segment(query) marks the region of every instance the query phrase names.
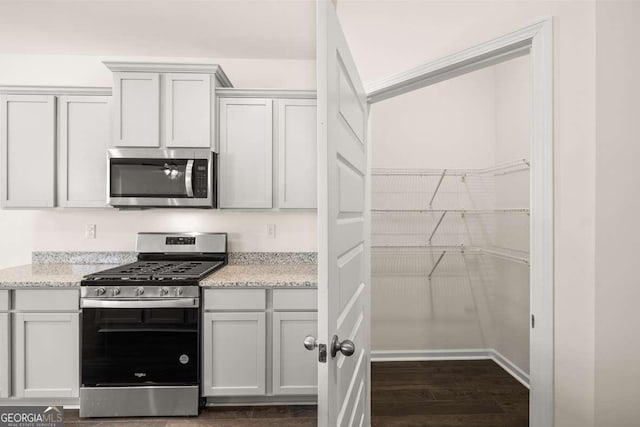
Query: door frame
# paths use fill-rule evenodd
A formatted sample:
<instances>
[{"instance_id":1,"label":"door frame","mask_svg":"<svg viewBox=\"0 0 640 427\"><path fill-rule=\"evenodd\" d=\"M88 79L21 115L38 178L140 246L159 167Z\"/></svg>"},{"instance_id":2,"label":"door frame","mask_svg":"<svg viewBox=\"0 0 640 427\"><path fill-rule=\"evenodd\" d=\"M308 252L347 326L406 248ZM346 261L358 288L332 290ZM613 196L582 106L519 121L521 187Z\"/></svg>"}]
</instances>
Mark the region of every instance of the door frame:
<instances>
[{"instance_id":1,"label":"door frame","mask_svg":"<svg viewBox=\"0 0 640 427\"><path fill-rule=\"evenodd\" d=\"M373 83L366 85L367 101L371 104L523 55L530 54L530 75L532 99L531 119L531 176L530 180L531 208L530 248L530 311L531 317L530 342L530 427L548 427L554 425L554 193L553 158L554 119L553 99L553 18L550 17L505 35Z\"/></svg>"}]
</instances>

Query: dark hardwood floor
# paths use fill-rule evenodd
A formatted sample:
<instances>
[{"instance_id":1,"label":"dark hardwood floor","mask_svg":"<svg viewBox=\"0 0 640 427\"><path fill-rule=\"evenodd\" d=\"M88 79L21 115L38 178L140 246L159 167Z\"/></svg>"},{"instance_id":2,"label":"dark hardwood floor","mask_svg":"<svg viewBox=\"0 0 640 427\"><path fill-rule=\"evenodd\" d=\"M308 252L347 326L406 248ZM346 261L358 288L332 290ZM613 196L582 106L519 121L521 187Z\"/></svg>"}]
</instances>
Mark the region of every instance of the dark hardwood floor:
<instances>
[{"instance_id":1,"label":"dark hardwood floor","mask_svg":"<svg viewBox=\"0 0 640 427\"><path fill-rule=\"evenodd\" d=\"M470 361L388 362L377 362L372 364L372 426L377 427L416 426L427 427L528 427L528 390L491 360ZM123 419L78 419L78 411L65 410L65 425L83 427L95 425L128 427L141 426L159 427L190 426L233 427L248 426L316 426L316 408L312 406L270 406L266 407L208 407L198 418L145 418Z\"/></svg>"},{"instance_id":2,"label":"dark hardwood floor","mask_svg":"<svg viewBox=\"0 0 640 427\"><path fill-rule=\"evenodd\" d=\"M376 427L411 426L438 427L524 427L528 426L528 390L491 360L476 360L472 361L386 362L379 362L372 364L372 425Z\"/></svg>"}]
</instances>

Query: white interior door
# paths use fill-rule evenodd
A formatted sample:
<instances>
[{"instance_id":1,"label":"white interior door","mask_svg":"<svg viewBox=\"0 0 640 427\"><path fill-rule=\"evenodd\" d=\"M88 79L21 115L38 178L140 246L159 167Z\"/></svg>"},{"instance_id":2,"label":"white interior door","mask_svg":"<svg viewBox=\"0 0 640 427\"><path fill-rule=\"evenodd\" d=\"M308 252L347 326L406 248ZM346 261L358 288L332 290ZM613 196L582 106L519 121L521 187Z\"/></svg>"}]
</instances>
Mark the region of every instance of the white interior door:
<instances>
[{"instance_id":1,"label":"white interior door","mask_svg":"<svg viewBox=\"0 0 640 427\"><path fill-rule=\"evenodd\" d=\"M318 156L318 233L319 257L318 264L319 286L318 293L319 311L318 338L319 360L326 353L326 362L319 361L318 420L320 426L358 426L370 424L370 315L370 282L368 216L369 194L367 125L368 107L364 90L337 18L333 3L328 0L318 0L317 5ZM351 357L345 357L352 342L354 347ZM334 344L338 346L342 342L342 351L333 352Z\"/></svg>"}]
</instances>

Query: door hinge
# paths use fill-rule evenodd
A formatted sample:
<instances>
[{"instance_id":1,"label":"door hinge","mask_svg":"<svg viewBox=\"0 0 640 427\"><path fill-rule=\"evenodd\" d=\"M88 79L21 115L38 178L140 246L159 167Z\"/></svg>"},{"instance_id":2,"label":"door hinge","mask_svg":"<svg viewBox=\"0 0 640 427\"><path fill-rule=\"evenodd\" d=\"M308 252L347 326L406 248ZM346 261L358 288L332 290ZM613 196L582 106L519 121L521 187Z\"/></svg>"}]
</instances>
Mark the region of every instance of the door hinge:
<instances>
[{"instance_id":1,"label":"door hinge","mask_svg":"<svg viewBox=\"0 0 640 427\"><path fill-rule=\"evenodd\" d=\"M535 317L532 313L531 318L531 328L535 328Z\"/></svg>"},{"instance_id":2,"label":"door hinge","mask_svg":"<svg viewBox=\"0 0 640 427\"><path fill-rule=\"evenodd\" d=\"M318 345L319 357L319 362L322 363L326 363L327 361L327 348L326 344L320 344Z\"/></svg>"}]
</instances>

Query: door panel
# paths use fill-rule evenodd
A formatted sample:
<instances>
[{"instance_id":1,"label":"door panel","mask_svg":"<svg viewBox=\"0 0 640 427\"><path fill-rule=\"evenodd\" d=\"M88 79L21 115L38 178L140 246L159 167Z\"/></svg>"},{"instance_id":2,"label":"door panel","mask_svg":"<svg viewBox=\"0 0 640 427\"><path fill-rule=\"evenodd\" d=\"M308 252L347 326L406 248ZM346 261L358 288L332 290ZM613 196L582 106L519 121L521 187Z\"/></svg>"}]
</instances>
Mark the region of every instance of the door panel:
<instances>
[{"instance_id":1,"label":"door panel","mask_svg":"<svg viewBox=\"0 0 640 427\"><path fill-rule=\"evenodd\" d=\"M222 98L220 102L220 137L219 170L220 208L272 208L272 166L273 162L272 155L272 99L244 99Z\"/></svg>"},{"instance_id":2,"label":"door panel","mask_svg":"<svg viewBox=\"0 0 640 427\"><path fill-rule=\"evenodd\" d=\"M0 398L8 398L10 393L10 380L11 376L9 364L10 356L9 351L11 347L9 325L9 313L0 313Z\"/></svg>"},{"instance_id":3,"label":"door panel","mask_svg":"<svg viewBox=\"0 0 640 427\"><path fill-rule=\"evenodd\" d=\"M204 345L203 396L249 396L264 395L266 391L266 317L264 312L247 312L243 313L204 313Z\"/></svg>"},{"instance_id":4,"label":"door panel","mask_svg":"<svg viewBox=\"0 0 640 427\"><path fill-rule=\"evenodd\" d=\"M319 249L319 342L328 344L327 363L319 363L319 426L357 426L370 424L370 368L370 332L369 315L370 293L369 239L368 235L369 219L369 198L367 122L368 108L363 87L337 18L332 1L318 1L318 109L319 181L318 231ZM355 346L355 353L350 358L339 353L332 359L330 352L330 343L335 334L341 340L352 340Z\"/></svg>"},{"instance_id":5,"label":"door panel","mask_svg":"<svg viewBox=\"0 0 640 427\"><path fill-rule=\"evenodd\" d=\"M59 181L60 196L59 205L63 207L106 207L106 181L107 177L106 162L106 153L110 143L109 116L109 107L110 97L104 96L67 96L59 98L60 117L59 122L60 130Z\"/></svg>"},{"instance_id":6,"label":"door panel","mask_svg":"<svg viewBox=\"0 0 640 427\"><path fill-rule=\"evenodd\" d=\"M79 383L79 313L14 313L14 319L15 343L13 365L15 376L15 396L19 398L37 398L78 397Z\"/></svg>"},{"instance_id":7,"label":"door panel","mask_svg":"<svg viewBox=\"0 0 640 427\"><path fill-rule=\"evenodd\" d=\"M115 72L114 77L114 106L113 111L115 115L113 122L114 129L113 134L113 145L124 147L160 147L160 141L159 129L160 123L160 75L156 73L126 72Z\"/></svg>"},{"instance_id":8,"label":"door panel","mask_svg":"<svg viewBox=\"0 0 640 427\"><path fill-rule=\"evenodd\" d=\"M317 108L315 99L292 99L279 101L278 122L278 190L278 208L312 209L317 207L317 155L316 132Z\"/></svg>"},{"instance_id":9,"label":"door panel","mask_svg":"<svg viewBox=\"0 0 640 427\"><path fill-rule=\"evenodd\" d=\"M4 207L31 208L54 207L55 178L55 96L27 95L2 95L1 99L0 114L0 159L0 204Z\"/></svg>"},{"instance_id":10,"label":"door panel","mask_svg":"<svg viewBox=\"0 0 640 427\"><path fill-rule=\"evenodd\" d=\"M273 312L273 394L278 395L308 395L317 393L317 367L315 354L308 352L300 343L306 336L311 335L315 336L317 332L317 312Z\"/></svg>"},{"instance_id":11,"label":"door panel","mask_svg":"<svg viewBox=\"0 0 640 427\"><path fill-rule=\"evenodd\" d=\"M165 97L166 101L165 112L165 146L170 147L211 147L212 137L212 107L211 74L174 73L165 75Z\"/></svg>"}]
</instances>

